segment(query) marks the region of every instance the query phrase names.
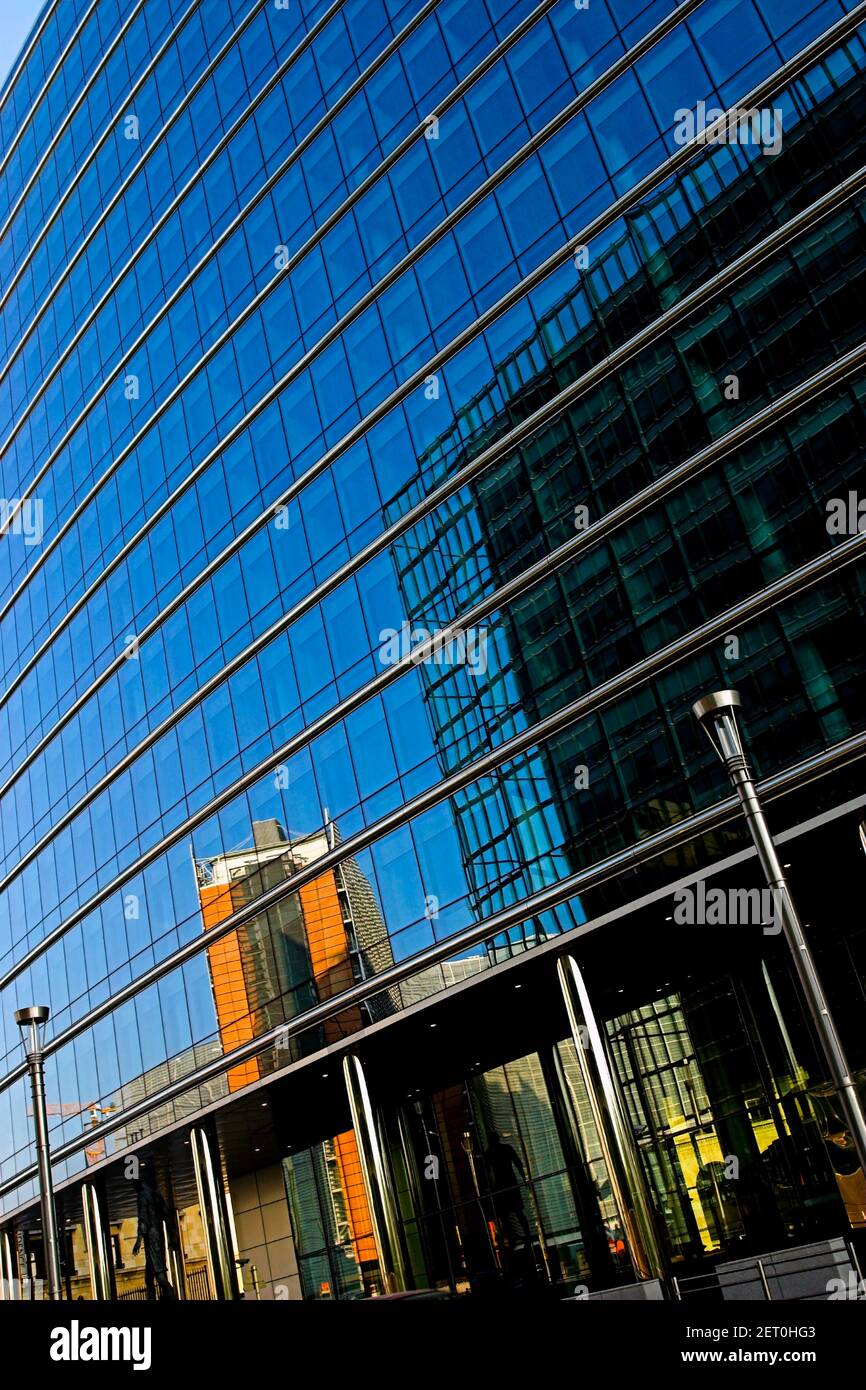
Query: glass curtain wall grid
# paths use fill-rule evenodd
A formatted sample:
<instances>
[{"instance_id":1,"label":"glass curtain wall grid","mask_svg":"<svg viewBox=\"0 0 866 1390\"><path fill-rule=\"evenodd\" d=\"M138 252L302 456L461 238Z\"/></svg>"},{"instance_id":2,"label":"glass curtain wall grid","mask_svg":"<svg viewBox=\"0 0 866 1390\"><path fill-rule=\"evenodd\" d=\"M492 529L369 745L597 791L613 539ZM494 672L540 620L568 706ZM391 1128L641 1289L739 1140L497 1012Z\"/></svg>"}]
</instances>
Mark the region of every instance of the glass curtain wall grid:
<instances>
[{"instance_id":1,"label":"glass curtain wall grid","mask_svg":"<svg viewBox=\"0 0 866 1390\"><path fill-rule=\"evenodd\" d=\"M59 1181L329 1045L402 1016L412 1005L741 849L722 778L689 715L692 699L719 685L743 689L759 777L802 820L798 788L813 784L815 811L833 812L866 738L863 531L828 524L828 506L854 495L862 473L866 346L866 6L847 0L565 0L298 0L286 8L261 0L72 0L46 9L0 97L0 1077L0 1199L7 1214L33 1199L32 1148L16 1008L43 994L49 1003L47 1082ZM601 1162L574 1090L573 1057L541 1051L466 1083L459 1102L437 1092L375 1137L393 1169L403 1233L387 1237L395 1268L458 1259L434 1232L446 1218L499 1269L530 1256L564 1279L585 1274L582 1147ZM748 1218L715 1183L716 1141L697 1137L701 1112L716 1103L704 1053L713 1005L675 996L608 1017L610 1045L659 1201L676 1209L670 1251L713 1252L738 1239ZM283 1165L306 1297L386 1287L376 1205L364 1207L344 1130ZM71 1207L66 1268L94 1288L116 1288L126 1233L96 1188ZM230 1214L185 1194L188 1240L166 1236L168 1286L193 1297ZM449 1190L433 1213L409 1201L423 1126L454 1148ZM713 108L771 113L721 144L682 130L682 117ZM497 1165L504 1126L526 1173L525 1232ZM783 1133L774 1080L754 1102L758 1157ZM620 1257L610 1204L594 1236L604 1264ZM471 1142L448 1126L465 1106Z\"/></svg>"}]
</instances>

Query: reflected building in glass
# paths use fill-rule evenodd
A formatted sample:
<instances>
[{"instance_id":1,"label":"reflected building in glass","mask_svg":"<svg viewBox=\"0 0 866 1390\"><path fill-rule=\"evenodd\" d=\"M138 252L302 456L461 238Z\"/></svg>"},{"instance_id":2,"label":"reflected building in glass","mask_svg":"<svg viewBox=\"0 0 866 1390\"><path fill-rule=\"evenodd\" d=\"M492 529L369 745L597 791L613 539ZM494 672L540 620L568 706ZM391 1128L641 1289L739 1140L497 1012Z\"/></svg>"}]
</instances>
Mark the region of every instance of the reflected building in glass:
<instances>
[{"instance_id":1,"label":"reflected building in glass","mask_svg":"<svg viewBox=\"0 0 866 1390\"><path fill-rule=\"evenodd\" d=\"M829 1000L860 1085L866 938L848 903L862 886L866 733L863 536L860 525L866 380L866 46L854 0L418 0L147 0L48 0L0 96L0 1045L0 1284L4 1297L41 1297L45 1272L27 1074L15 1009L48 1003L46 1078L65 1299L349 1299L392 1294L499 1299L599 1294L631 1284L722 1297L730 1266L781 1250L857 1249L866 1234L866 1182L830 1086L784 940L766 914L707 914L706 901L760 903L761 873L691 703L719 687L742 691L744 732ZM700 112L765 113L708 137Z\"/></svg>"}]
</instances>

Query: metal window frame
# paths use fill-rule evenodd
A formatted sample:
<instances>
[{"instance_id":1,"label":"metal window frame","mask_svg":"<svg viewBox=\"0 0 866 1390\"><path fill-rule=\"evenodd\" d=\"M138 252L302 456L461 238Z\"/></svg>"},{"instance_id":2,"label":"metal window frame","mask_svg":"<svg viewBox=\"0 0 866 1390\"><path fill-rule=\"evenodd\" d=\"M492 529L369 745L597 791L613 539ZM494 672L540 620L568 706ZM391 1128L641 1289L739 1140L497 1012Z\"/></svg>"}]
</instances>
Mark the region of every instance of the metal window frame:
<instances>
[{"instance_id":1,"label":"metal window frame","mask_svg":"<svg viewBox=\"0 0 866 1390\"><path fill-rule=\"evenodd\" d=\"M0 381L5 376L33 329L82 254L113 209L131 181L203 85L267 0L252 0L252 8L184 95L144 153L102 210L96 222L53 283L49 292L21 334L14 351L3 366ZM43 239L114 127L113 123L104 130L85 161L79 168L41 229L38 237L29 248L9 283L0 294L1 313ZM128 96L134 96L141 84L145 81L202 1L195 0L144 70ZM286 61L292 60L322 21L321 19L304 37ZM323 20L341 8L345 0L336 0Z\"/></svg>"},{"instance_id":2,"label":"metal window frame","mask_svg":"<svg viewBox=\"0 0 866 1390\"><path fill-rule=\"evenodd\" d=\"M263 301L320 241L340 219L392 166L422 136L430 116L422 120L341 204L295 253L287 263L226 328L200 358L184 379L176 385L133 439L122 450L103 475L78 504L53 539L22 578L17 589L0 609L0 622L31 576L35 572L106 480L110 477L136 445L137 441L160 417L163 410L167 409L183 388L238 329ZM81 411L23 492L22 502L39 483L104 392L160 321L222 245L235 231L326 127L346 102L341 99L291 151L280 167L261 186L247 204L224 230L204 255L167 300L116 366L112 375L105 380ZM123 270L90 313L59 359L51 373L40 386L39 391L28 404L27 409L12 431L0 445L0 462L5 455L22 424L67 357L121 280L168 218L177 208L189 189L195 183L237 128L257 106L268 92L264 89L224 139L207 158L155 224ZM440 120L450 106L462 97L467 89L483 76L490 66L521 38L525 32L541 19L556 0L543 0L532 13L464 79L453 90L430 114ZM626 53L579 96L563 110L573 115L574 102L588 102L604 88L594 89L598 82L608 85L643 54L635 51L646 41L642 40ZM480 187L487 191L505 176L504 171L511 172L511 162L519 163L529 149L529 141ZM436 239L434 234L445 226L444 221L404 258L403 269L420 254ZM448 217L453 217L462 210L464 214L472 209L477 198L477 189ZM376 69L371 65L353 84L359 91ZM438 5L438 0L429 0L429 4L412 22L412 28ZM704 0L681 0L680 9L691 11L699 6ZM379 294L391 283L392 271L379 282ZM402 43L410 29L409 25L391 42L398 47L397 38ZM321 339L310 352L323 350L331 339ZM670 22L671 15L661 22L670 28L677 27ZM345 95L348 102L356 93L351 87ZM679 19L687 17L676 10L671 13ZM620 67L629 55L633 55L625 68ZM559 113L548 126L561 119L563 113ZM647 40L655 34L654 30L646 36ZM549 127L545 127L538 135L542 136ZM659 32L657 41L665 35ZM10 511L8 525L14 513ZM662 23L655 28L661 30Z\"/></svg>"},{"instance_id":3,"label":"metal window frame","mask_svg":"<svg viewBox=\"0 0 866 1390\"><path fill-rule=\"evenodd\" d=\"M52 68L44 80L37 94L32 100L17 130L10 154L16 146L21 134L29 125L40 103L59 72L69 53L77 42L81 31L96 8L98 0L91 0L90 5L85 9L65 45L58 53ZM38 44L50 18L59 7L60 0L52 0L37 28L6 81L0 100L0 112L4 107L25 67L27 62ZM3 168L6 161L4 156Z\"/></svg>"},{"instance_id":4,"label":"metal window frame","mask_svg":"<svg viewBox=\"0 0 866 1390\"><path fill-rule=\"evenodd\" d=\"M429 947L301 1013L122 1110L51 1152L54 1166L109 1133L267 1050L280 1039L290 1038L324 1022L364 1000L466 950L565 903L583 892L738 818L739 802L732 794L720 802L647 837ZM821 778L845 763L866 756L866 730L759 782L761 798L772 801ZM672 892L756 856L751 846L698 871L694 871L576 927L533 949L532 960L541 952L556 952L640 907L669 897ZM365 1035L389 1027L405 1016L429 1006L429 998L406 1009L396 1018L381 1020L327 1048L277 1070L244 1089L248 1095L267 1086L280 1076L318 1063L323 1055L355 1047ZM787 843L866 804L864 794L776 834L777 843ZM450 987L452 991L470 989L493 972L517 968L528 957L526 953L494 966L482 977L471 978ZM0 1183L0 1197L37 1176L35 1163ZM236 1093L195 1111L196 1121L238 1099ZM45 1045L46 1057L72 1038L71 1028ZM0 1081L0 1093L27 1071L24 1066ZM112 1008L133 997L127 985L111 1002ZM122 1150L124 1155L152 1142L153 1134ZM31 1198L14 1211L3 1215L3 1222L36 1203ZM190 1116L166 1126L166 1133L189 1125ZM66 1187L82 1179L77 1173L60 1186ZM112 1155L99 1168L116 1161L120 1155ZM100 1005L100 1017L112 1010Z\"/></svg>"},{"instance_id":5,"label":"metal window frame","mask_svg":"<svg viewBox=\"0 0 866 1390\"><path fill-rule=\"evenodd\" d=\"M428 361L335 443L237 536L186 586L185 598L207 580L211 573L272 517L275 510L291 500L424 381L565 261L582 241L599 234L707 146L701 139L683 147L581 230ZM330 342L333 330L271 388L195 467L102 570L99 577L76 601L30 659L0 693L0 709L26 675L107 578L131 552L141 537L150 531L209 467L279 395L317 351ZM816 48L835 47L836 40L826 45L827 31L729 110L753 104L782 80L791 80L814 60ZM109 475L108 471L92 488L0 610L1 623L24 588L83 509L98 492ZM159 417L157 412L120 453L109 472L117 469ZM196 368L174 389L159 410L168 408L194 375ZM122 654L102 672L103 679L120 666ZM138 638L145 641L158 624L155 618ZM866 0L862 1L844 22L862 10L866 16ZM162 620L176 610L169 604L160 616ZM223 345L223 334L213 348ZM345 317L334 329L346 324Z\"/></svg>"},{"instance_id":6,"label":"metal window frame","mask_svg":"<svg viewBox=\"0 0 866 1390\"><path fill-rule=\"evenodd\" d=\"M129 751L67 810L0 880L0 893L97 797L159 739L255 655L407 531L544 424L676 325L822 220L835 213L866 186L866 165L762 240L685 297L476 457L301 599L190 696ZM528 589L531 585L644 510L651 503L726 454L734 443L761 432L791 411L780 407L791 396L798 406L803 403L803 383L643 489L446 625L449 630L462 628ZM21 761L0 788L0 800L127 658L121 653L54 724L50 730ZM225 560L223 551L143 630L138 643L146 641ZM866 348L866 342L811 378L825 389L829 373L833 385L854 371ZM378 676L328 711L337 723L345 707L360 695L375 695L381 687ZM402 675L423 648L419 647L390 670ZM845 363L841 376L834 372Z\"/></svg>"},{"instance_id":7,"label":"metal window frame","mask_svg":"<svg viewBox=\"0 0 866 1390\"><path fill-rule=\"evenodd\" d=\"M0 241L7 234L31 190L78 111L84 103L92 87L102 73L115 50L122 44L127 31L133 24L143 9L144 0L134 0L133 7L94 69L88 77L54 133L0 225ZM0 162L0 176L24 131L23 125L17 131L9 150ZM96 12L97 5L95 1L85 18Z\"/></svg>"},{"instance_id":8,"label":"metal window frame","mask_svg":"<svg viewBox=\"0 0 866 1390\"><path fill-rule=\"evenodd\" d=\"M45 1046L50 1051L81 1031L82 1023L93 1023L177 967L256 918L294 892L489 773L501 765L624 696L642 682L656 678L681 658L697 653L734 626L772 611L782 599L792 598L866 554L866 533L859 533L832 550L788 574L647 657L449 775L348 838L253 899L205 933L197 935L105 1001ZM179 829L154 846L119 878L108 884L28 952L0 981L0 991L111 894L120 884L158 857L164 850L263 775L259 767L205 805ZM270 769L288 755L293 739L267 762ZM861 733L825 751L856 746L866 733ZM17 1075L13 1072L0 1082L0 1091Z\"/></svg>"}]
</instances>

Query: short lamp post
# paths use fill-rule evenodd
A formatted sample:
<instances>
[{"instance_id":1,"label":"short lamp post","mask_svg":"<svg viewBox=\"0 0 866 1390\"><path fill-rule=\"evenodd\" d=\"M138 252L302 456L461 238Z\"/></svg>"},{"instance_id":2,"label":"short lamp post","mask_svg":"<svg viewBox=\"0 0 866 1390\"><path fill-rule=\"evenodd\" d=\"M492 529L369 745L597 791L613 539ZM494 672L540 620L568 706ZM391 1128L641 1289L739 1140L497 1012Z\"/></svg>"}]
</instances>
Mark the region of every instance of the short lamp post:
<instances>
[{"instance_id":1,"label":"short lamp post","mask_svg":"<svg viewBox=\"0 0 866 1390\"><path fill-rule=\"evenodd\" d=\"M47 1006L30 1006L16 1011L14 1020L24 1030L29 1030L29 1037L25 1036L26 1056L31 1082L42 1222L43 1242L50 1300L61 1299L61 1283L58 1241L50 1158L44 1076L43 1030L50 1014Z\"/></svg>"},{"instance_id":2,"label":"short lamp post","mask_svg":"<svg viewBox=\"0 0 866 1390\"><path fill-rule=\"evenodd\" d=\"M740 694L732 689L708 694L693 705L693 711L725 767L734 790L738 796L759 861L777 911L842 1110L862 1168L866 1174L866 1118L856 1085L850 1073L844 1050L771 835L745 754L736 712L741 705Z\"/></svg>"}]
</instances>

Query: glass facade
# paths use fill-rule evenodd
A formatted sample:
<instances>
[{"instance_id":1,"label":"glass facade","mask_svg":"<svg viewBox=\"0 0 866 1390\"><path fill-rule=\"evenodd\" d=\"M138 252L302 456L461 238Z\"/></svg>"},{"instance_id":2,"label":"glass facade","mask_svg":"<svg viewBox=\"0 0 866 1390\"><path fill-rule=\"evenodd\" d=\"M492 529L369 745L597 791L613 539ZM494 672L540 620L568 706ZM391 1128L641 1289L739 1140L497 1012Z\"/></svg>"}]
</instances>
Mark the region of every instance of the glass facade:
<instances>
[{"instance_id":1,"label":"glass facade","mask_svg":"<svg viewBox=\"0 0 866 1390\"><path fill-rule=\"evenodd\" d=\"M561 950L582 952L669 1269L866 1226L866 1180L846 1162L832 1099L784 948L758 926L746 945L677 937L670 897L688 876L726 883L748 839L721 811L728 783L690 713L693 700L715 688L741 689L751 752L801 864L822 848L842 882L857 881L858 759L866 747L866 575L859 518L866 392L866 23L850 0L212 0L50 0L0 97L0 1245L3 1279L43 1277L28 1081L16 1008L48 1003L46 1073L66 1297L365 1296L412 1288L453 1294L538 1285L603 1288L629 1278L629 1244L592 1101L550 962ZM854 1068L863 1069L864 936L816 900L816 947ZM484 1044L395 1080L370 1038L406 1039L437 1008L483 1018ZM546 962L545 985L518 1026L496 991ZM275 1113L311 1075L330 1083L299 1131ZM256 1106L273 1116L277 1148L236 1140ZM344 1095L340 1057L352 1055L369 1078ZM135 1192L116 1172L144 1153ZM660 938L648 970L644 927ZM704 126L732 111L722 139Z\"/></svg>"}]
</instances>

